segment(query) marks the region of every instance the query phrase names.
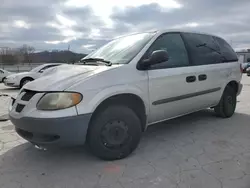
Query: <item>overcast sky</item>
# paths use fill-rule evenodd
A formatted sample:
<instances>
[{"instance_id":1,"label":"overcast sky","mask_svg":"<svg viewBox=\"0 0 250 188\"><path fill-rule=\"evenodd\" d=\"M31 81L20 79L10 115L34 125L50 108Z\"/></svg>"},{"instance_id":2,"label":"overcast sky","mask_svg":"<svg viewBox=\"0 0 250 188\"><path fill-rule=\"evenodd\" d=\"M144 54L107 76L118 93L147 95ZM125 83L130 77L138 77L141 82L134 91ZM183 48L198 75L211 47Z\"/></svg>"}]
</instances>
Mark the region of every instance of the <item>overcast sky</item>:
<instances>
[{"instance_id":1,"label":"overcast sky","mask_svg":"<svg viewBox=\"0 0 250 188\"><path fill-rule=\"evenodd\" d=\"M83 52L88 52L95 49L109 40L117 36L135 32L158 29L165 29L172 28L199 31L218 35L229 41L235 49L250 48L250 15L249 10L250 4L250 0L24 0L0 0L0 47L5 46L15 47L24 44L28 44L33 46L38 50L67 49L69 44L72 51Z\"/></svg>"}]
</instances>

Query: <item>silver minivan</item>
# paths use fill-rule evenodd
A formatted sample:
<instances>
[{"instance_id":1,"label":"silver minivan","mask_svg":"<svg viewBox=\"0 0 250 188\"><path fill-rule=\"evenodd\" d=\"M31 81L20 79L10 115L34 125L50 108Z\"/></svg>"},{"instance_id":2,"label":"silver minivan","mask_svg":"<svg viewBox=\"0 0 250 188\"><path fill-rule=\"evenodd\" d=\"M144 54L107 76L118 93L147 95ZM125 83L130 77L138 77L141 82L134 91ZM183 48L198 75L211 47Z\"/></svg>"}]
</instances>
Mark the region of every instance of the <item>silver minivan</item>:
<instances>
[{"instance_id":1,"label":"silver minivan","mask_svg":"<svg viewBox=\"0 0 250 188\"><path fill-rule=\"evenodd\" d=\"M237 102L236 98L240 93L243 86L240 82L242 77L241 66L238 62L237 55L227 42L220 37L199 33L176 31L153 31L125 36L115 39L87 56L77 65L64 65L59 67L54 72L27 84L22 89L15 100L13 100L9 108L9 116L16 129L17 133L25 139L36 145L43 147L82 145L86 142L94 154L102 159L109 160L121 159L129 155L138 146L142 133L150 125L207 108L213 108L217 115L224 118L230 118L234 113Z\"/></svg>"}]
</instances>

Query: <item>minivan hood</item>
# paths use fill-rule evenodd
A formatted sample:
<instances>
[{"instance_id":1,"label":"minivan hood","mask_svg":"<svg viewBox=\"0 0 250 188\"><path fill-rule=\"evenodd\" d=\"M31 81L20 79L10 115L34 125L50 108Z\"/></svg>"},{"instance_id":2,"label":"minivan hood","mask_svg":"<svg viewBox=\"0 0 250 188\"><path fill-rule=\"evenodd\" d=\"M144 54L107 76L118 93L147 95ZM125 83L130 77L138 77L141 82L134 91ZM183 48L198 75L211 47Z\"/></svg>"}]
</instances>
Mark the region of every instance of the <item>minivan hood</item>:
<instances>
[{"instance_id":1,"label":"minivan hood","mask_svg":"<svg viewBox=\"0 0 250 188\"><path fill-rule=\"evenodd\" d=\"M83 81L91 76L92 76L99 73L119 66L115 65L111 66L110 67L106 66L96 66L76 65L62 65L53 70L52 72L47 75L45 75L36 80L29 83L24 86L24 89L39 91L62 91L68 88L74 84L78 82Z\"/></svg>"}]
</instances>

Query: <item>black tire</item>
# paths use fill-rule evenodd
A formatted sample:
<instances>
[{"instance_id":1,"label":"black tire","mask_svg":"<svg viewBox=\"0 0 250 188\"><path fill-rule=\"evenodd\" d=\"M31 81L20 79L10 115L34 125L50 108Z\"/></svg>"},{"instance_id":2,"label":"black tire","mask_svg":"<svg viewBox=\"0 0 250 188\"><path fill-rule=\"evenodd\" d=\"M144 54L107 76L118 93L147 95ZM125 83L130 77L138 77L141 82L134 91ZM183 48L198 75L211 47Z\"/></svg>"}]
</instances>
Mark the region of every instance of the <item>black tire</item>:
<instances>
[{"instance_id":1,"label":"black tire","mask_svg":"<svg viewBox=\"0 0 250 188\"><path fill-rule=\"evenodd\" d=\"M20 88L21 88L26 84L29 82L33 81L33 79L31 78L23 78L20 83Z\"/></svg>"},{"instance_id":2,"label":"black tire","mask_svg":"<svg viewBox=\"0 0 250 188\"><path fill-rule=\"evenodd\" d=\"M6 78L5 76L2 80L2 83L4 83L4 81Z\"/></svg>"},{"instance_id":3,"label":"black tire","mask_svg":"<svg viewBox=\"0 0 250 188\"><path fill-rule=\"evenodd\" d=\"M236 92L232 87L228 86L226 86L226 87L223 94L221 99L219 103L214 109L215 112L217 116L224 118L228 118L232 116L234 113L236 108L237 100Z\"/></svg>"},{"instance_id":4,"label":"black tire","mask_svg":"<svg viewBox=\"0 0 250 188\"><path fill-rule=\"evenodd\" d=\"M141 128L141 122L139 118L133 110L125 106L119 105L113 105L108 107L102 111L96 114L93 118L93 120L90 125L87 138L89 147L93 154L100 158L104 160L114 160L121 159L126 157L134 151L137 147L140 141L142 131ZM120 139L121 141L117 141Z\"/></svg>"}]
</instances>

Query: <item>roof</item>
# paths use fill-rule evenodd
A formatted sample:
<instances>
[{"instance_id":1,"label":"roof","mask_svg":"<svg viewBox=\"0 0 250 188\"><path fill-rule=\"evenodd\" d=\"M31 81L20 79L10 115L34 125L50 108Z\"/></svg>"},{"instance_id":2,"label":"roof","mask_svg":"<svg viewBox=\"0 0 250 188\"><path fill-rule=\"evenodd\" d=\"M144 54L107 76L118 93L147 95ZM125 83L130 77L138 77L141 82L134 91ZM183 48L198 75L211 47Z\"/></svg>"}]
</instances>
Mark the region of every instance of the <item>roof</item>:
<instances>
[{"instance_id":1,"label":"roof","mask_svg":"<svg viewBox=\"0 0 250 188\"><path fill-rule=\"evenodd\" d=\"M206 33L198 31L185 30L177 29L160 29L158 30L150 30L143 32L137 32L123 35L113 38L116 39L123 37L137 34L144 33L153 33L153 32L161 34L164 33L171 32L186 33L192 33L199 34L208 35L216 37L220 37L213 34L207 33Z\"/></svg>"},{"instance_id":2,"label":"roof","mask_svg":"<svg viewBox=\"0 0 250 188\"><path fill-rule=\"evenodd\" d=\"M209 33L207 33L199 31L188 30L176 29L161 29L159 30L155 30L155 32L162 33L173 32L188 33L192 33L199 34L208 35L216 37L217 37L219 36Z\"/></svg>"}]
</instances>

